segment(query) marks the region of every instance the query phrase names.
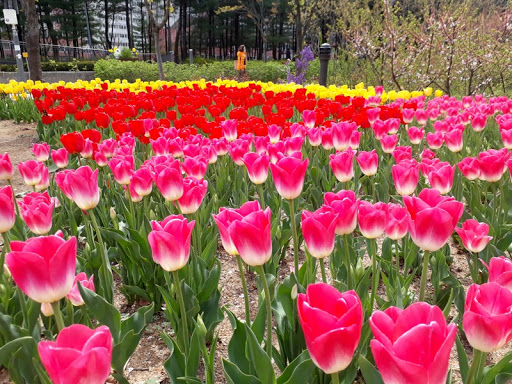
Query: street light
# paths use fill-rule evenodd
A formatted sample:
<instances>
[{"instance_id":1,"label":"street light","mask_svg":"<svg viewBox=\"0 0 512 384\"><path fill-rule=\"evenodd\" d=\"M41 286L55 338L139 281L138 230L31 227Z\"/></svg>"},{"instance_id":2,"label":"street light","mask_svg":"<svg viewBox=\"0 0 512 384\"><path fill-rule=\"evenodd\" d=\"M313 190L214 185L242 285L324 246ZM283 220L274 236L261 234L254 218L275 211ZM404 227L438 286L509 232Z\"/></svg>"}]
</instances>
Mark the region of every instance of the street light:
<instances>
[{"instance_id":1,"label":"street light","mask_svg":"<svg viewBox=\"0 0 512 384\"><path fill-rule=\"evenodd\" d=\"M12 30L14 45L17 67L17 73L18 81L23 82L21 81L26 81L26 76L24 70L20 44L18 34L17 27L16 27L18 23L17 18L17 14L15 9L3 9L4 22L8 25L12 25Z\"/></svg>"}]
</instances>

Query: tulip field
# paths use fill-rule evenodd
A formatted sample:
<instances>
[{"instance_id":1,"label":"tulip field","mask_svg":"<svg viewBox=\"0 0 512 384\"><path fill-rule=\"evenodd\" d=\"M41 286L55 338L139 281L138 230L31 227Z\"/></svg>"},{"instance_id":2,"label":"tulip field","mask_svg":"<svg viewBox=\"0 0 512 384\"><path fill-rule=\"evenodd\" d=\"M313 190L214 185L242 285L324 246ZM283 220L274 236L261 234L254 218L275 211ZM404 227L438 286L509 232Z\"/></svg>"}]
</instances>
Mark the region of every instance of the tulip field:
<instances>
[{"instance_id":1,"label":"tulip field","mask_svg":"<svg viewBox=\"0 0 512 384\"><path fill-rule=\"evenodd\" d=\"M315 384L341 383L398 384L503 384L512 381L512 355L508 344L512 337L512 99L479 95L456 98L428 88L422 91L387 91L380 87L329 87L251 82L108 82L96 81L71 83L12 83L0 86L1 112L36 117L38 141L32 147L32 157L13 165L8 152L0 156L0 231L3 241L0 263L0 363L14 383L131 383L126 370L147 328L157 327L155 341L168 348L163 364L167 379L146 383ZM12 178L19 174L26 186L14 194ZM121 295L133 308L127 314L116 303ZM228 261L234 276L224 285Z\"/></svg>"}]
</instances>

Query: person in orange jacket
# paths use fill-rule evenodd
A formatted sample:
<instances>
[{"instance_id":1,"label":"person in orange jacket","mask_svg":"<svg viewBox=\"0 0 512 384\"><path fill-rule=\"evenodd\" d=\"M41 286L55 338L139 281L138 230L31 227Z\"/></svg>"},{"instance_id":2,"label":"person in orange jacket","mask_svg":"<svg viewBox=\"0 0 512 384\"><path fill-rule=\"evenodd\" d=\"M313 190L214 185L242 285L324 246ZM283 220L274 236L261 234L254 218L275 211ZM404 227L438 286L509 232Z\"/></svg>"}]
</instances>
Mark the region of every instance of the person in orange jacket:
<instances>
[{"instance_id":1,"label":"person in orange jacket","mask_svg":"<svg viewBox=\"0 0 512 384\"><path fill-rule=\"evenodd\" d=\"M241 79L245 74L247 63L246 49L244 45L240 45L240 46L237 53L237 63L236 68L238 72L238 80L242 80Z\"/></svg>"}]
</instances>

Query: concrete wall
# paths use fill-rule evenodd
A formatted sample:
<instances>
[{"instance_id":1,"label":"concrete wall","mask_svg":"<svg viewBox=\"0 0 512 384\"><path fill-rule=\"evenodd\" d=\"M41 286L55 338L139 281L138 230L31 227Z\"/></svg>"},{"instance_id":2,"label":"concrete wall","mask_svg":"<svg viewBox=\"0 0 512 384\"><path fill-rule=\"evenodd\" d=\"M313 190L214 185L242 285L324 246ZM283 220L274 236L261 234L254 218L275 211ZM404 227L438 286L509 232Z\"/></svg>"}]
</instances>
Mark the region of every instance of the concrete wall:
<instances>
[{"instance_id":1,"label":"concrete wall","mask_svg":"<svg viewBox=\"0 0 512 384\"><path fill-rule=\"evenodd\" d=\"M89 81L95 78L95 71L82 71L78 72L60 71L50 71L48 72L43 72L43 81L52 83L53 82L65 81L66 82L75 82L78 80L84 80ZM7 83L11 80L17 80L17 72L0 72L0 83Z\"/></svg>"}]
</instances>

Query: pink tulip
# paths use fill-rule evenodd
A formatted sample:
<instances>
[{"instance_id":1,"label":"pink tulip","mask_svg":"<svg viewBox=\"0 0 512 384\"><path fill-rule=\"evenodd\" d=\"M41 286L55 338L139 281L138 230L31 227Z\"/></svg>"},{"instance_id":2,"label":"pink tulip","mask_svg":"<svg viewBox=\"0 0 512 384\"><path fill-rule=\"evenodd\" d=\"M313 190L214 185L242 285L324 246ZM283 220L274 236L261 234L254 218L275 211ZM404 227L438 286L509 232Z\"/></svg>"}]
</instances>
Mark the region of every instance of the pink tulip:
<instances>
[{"instance_id":1,"label":"pink tulip","mask_svg":"<svg viewBox=\"0 0 512 384\"><path fill-rule=\"evenodd\" d=\"M329 151L334 148L333 141L333 136L332 129L330 128L326 128L322 133L322 146L325 150Z\"/></svg>"},{"instance_id":2,"label":"pink tulip","mask_svg":"<svg viewBox=\"0 0 512 384\"><path fill-rule=\"evenodd\" d=\"M444 142L443 134L440 132L434 132L436 133L429 132L428 134L427 132L426 140L429 147L430 148L434 150L440 149Z\"/></svg>"},{"instance_id":3,"label":"pink tulip","mask_svg":"<svg viewBox=\"0 0 512 384\"><path fill-rule=\"evenodd\" d=\"M383 311L377 311L371 316L369 321L375 339L370 344L373 356L385 384L405 383L445 384L448 372L450 355L457 333L457 327L454 323L447 325L443 314L439 307L430 305L424 302L418 302L411 305L404 310L393 306Z\"/></svg>"},{"instance_id":4,"label":"pink tulip","mask_svg":"<svg viewBox=\"0 0 512 384\"><path fill-rule=\"evenodd\" d=\"M96 207L99 202L100 196L100 192L98 186L98 168L93 172L89 166L83 166L75 170L70 170L65 173L65 177L61 185L59 185L66 196L67 196L75 202L79 208L85 211Z\"/></svg>"},{"instance_id":5,"label":"pink tulip","mask_svg":"<svg viewBox=\"0 0 512 384\"><path fill-rule=\"evenodd\" d=\"M331 126L333 138L333 144L337 151L344 151L349 148L350 144L350 140L353 132L357 130L357 126L355 123L347 122L340 122Z\"/></svg>"},{"instance_id":6,"label":"pink tulip","mask_svg":"<svg viewBox=\"0 0 512 384\"><path fill-rule=\"evenodd\" d=\"M36 191L42 191L48 188L50 184L49 173L49 169L45 166L43 166L42 169L41 174L41 178L40 180L34 187Z\"/></svg>"},{"instance_id":7,"label":"pink tulip","mask_svg":"<svg viewBox=\"0 0 512 384\"><path fill-rule=\"evenodd\" d=\"M169 158L169 162L159 164L154 167L154 180L157 187L166 201L175 201L179 199L183 196L183 177L180 166L180 162L172 158Z\"/></svg>"},{"instance_id":8,"label":"pink tulip","mask_svg":"<svg viewBox=\"0 0 512 384\"><path fill-rule=\"evenodd\" d=\"M487 267L489 273L488 283L494 282L506 288L512 292L512 260L504 256L494 257L490 259L490 263Z\"/></svg>"},{"instance_id":9,"label":"pink tulip","mask_svg":"<svg viewBox=\"0 0 512 384\"><path fill-rule=\"evenodd\" d=\"M238 255L238 252L229 234L229 228L232 223L241 219L251 213L262 210L258 201L248 201L239 208L237 209L221 208L218 215L212 214L213 218L217 225L218 226L222 244L226 252L231 255Z\"/></svg>"},{"instance_id":10,"label":"pink tulip","mask_svg":"<svg viewBox=\"0 0 512 384\"><path fill-rule=\"evenodd\" d=\"M449 132L444 134L444 141L447 147L451 152L456 152L454 153L461 151L463 147L463 129L459 129L455 128Z\"/></svg>"},{"instance_id":11,"label":"pink tulip","mask_svg":"<svg viewBox=\"0 0 512 384\"><path fill-rule=\"evenodd\" d=\"M455 172L455 166L451 166L449 163L441 162L437 164L435 169L428 173L428 179L430 184L432 188L437 189L443 195L447 194L452 189L454 176Z\"/></svg>"},{"instance_id":12,"label":"pink tulip","mask_svg":"<svg viewBox=\"0 0 512 384\"><path fill-rule=\"evenodd\" d=\"M352 233L355 229L357 224L357 214L359 206L359 201L356 197L354 192L350 190L342 190L336 193L328 192L324 195L324 204L330 207L336 215L335 219L336 223L335 233L338 235L343 235Z\"/></svg>"},{"instance_id":13,"label":"pink tulip","mask_svg":"<svg viewBox=\"0 0 512 384\"><path fill-rule=\"evenodd\" d=\"M303 161L293 156L287 156L278 160L276 164L270 164L272 174L277 191L285 199L292 200L299 196L302 190L305 176L309 161L309 158Z\"/></svg>"},{"instance_id":14,"label":"pink tulip","mask_svg":"<svg viewBox=\"0 0 512 384\"><path fill-rule=\"evenodd\" d=\"M376 140L380 141L380 140L388 135L392 135L393 134L397 132L390 132L390 127L389 122L388 124L386 120L385 122L378 120L373 124L372 129Z\"/></svg>"},{"instance_id":15,"label":"pink tulip","mask_svg":"<svg viewBox=\"0 0 512 384\"><path fill-rule=\"evenodd\" d=\"M368 120L371 125L379 118L380 113L380 109L378 108L370 108L366 110L366 112Z\"/></svg>"},{"instance_id":16,"label":"pink tulip","mask_svg":"<svg viewBox=\"0 0 512 384\"><path fill-rule=\"evenodd\" d=\"M150 194L152 190L153 178L153 173L147 168L140 168L132 174L130 180L130 184L133 188L136 193L141 196L146 196Z\"/></svg>"},{"instance_id":17,"label":"pink tulip","mask_svg":"<svg viewBox=\"0 0 512 384\"><path fill-rule=\"evenodd\" d=\"M476 253L481 252L492 238L493 237L488 236L489 232L489 226L485 223L480 223L473 219L469 219L462 224L462 228L455 228L455 230L459 235L461 239L464 246L468 251Z\"/></svg>"},{"instance_id":18,"label":"pink tulip","mask_svg":"<svg viewBox=\"0 0 512 384\"><path fill-rule=\"evenodd\" d=\"M264 264L271 258L272 254L271 223L271 211L268 207L265 211L259 210L251 212L240 219L232 222L228 229L229 236L240 257L250 266L260 266Z\"/></svg>"},{"instance_id":19,"label":"pink tulip","mask_svg":"<svg viewBox=\"0 0 512 384\"><path fill-rule=\"evenodd\" d=\"M350 139L349 144L350 148L354 150L358 149L360 144L361 132L359 131L354 131L351 136Z\"/></svg>"},{"instance_id":20,"label":"pink tulip","mask_svg":"<svg viewBox=\"0 0 512 384\"><path fill-rule=\"evenodd\" d=\"M94 147L93 142L89 139L85 139L84 144L84 146L81 152L80 153L82 157L87 158L91 158L93 155L94 151Z\"/></svg>"},{"instance_id":21,"label":"pink tulip","mask_svg":"<svg viewBox=\"0 0 512 384\"><path fill-rule=\"evenodd\" d=\"M304 124L307 128L312 128L315 126L316 122L316 112L313 110L306 110L302 112L302 117Z\"/></svg>"},{"instance_id":22,"label":"pink tulip","mask_svg":"<svg viewBox=\"0 0 512 384\"><path fill-rule=\"evenodd\" d=\"M388 213L386 229L385 230L386 236L393 240L397 240L402 238L406 236L408 232L409 227L409 220L410 216L406 208L398 204L388 203Z\"/></svg>"},{"instance_id":23,"label":"pink tulip","mask_svg":"<svg viewBox=\"0 0 512 384\"><path fill-rule=\"evenodd\" d=\"M187 176L193 177L197 179L203 179L206 174L208 165L208 160L202 156L197 156L193 158L187 157L182 164L183 169Z\"/></svg>"},{"instance_id":24,"label":"pink tulip","mask_svg":"<svg viewBox=\"0 0 512 384\"><path fill-rule=\"evenodd\" d=\"M305 127L302 125L298 123L293 123L290 127L290 133L292 138L298 137L299 138L303 138L305 135Z\"/></svg>"},{"instance_id":25,"label":"pink tulip","mask_svg":"<svg viewBox=\"0 0 512 384\"><path fill-rule=\"evenodd\" d=\"M277 125L273 124L268 126L268 136L270 139L270 143L274 144L278 142L280 138L281 131L281 127L280 127Z\"/></svg>"},{"instance_id":26,"label":"pink tulip","mask_svg":"<svg viewBox=\"0 0 512 384\"><path fill-rule=\"evenodd\" d=\"M25 184L29 186L34 186L40 182L44 165L43 163L35 160L30 160L23 162L18 163L18 169L23 179Z\"/></svg>"},{"instance_id":27,"label":"pink tulip","mask_svg":"<svg viewBox=\"0 0 512 384\"><path fill-rule=\"evenodd\" d=\"M388 153L388 154L392 153L395 149L398 142L398 136L396 135L387 135L383 137L382 137L380 141L381 146L384 153Z\"/></svg>"},{"instance_id":28,"label":"pink tulip","mask_svg":"<svg viewBox=\"0 0 512 384\"><path fill-rule=\"evenodd\" d=\"M505 130L503 129L499 132L501 133L501 137L504 147L510 150L512 150L512 129Z\"/></svg>"},{"instance_id":29,"label":"pink tulip","mask_svg":"<svg viewBox=\"0 0 512 384\"><path fill-rule=\"evenodd\" d=\"M32 152L36 158L37 161L44 162L48 160L50 155L50 147L48 143L42 143L40 144L33 144L32 148Z\"/></svg>"},{"instance_id":30,"label":"pink tulip","mask_svg":"<svg viewBox=\"0 0 512 384\"><path fill-rule=\"evenodd\" d=\"M417 110L416 109L415 116L417 121L419 125L423 126L426 124L428 117L428 111L421 109Z\"/></svg>"},{"instance_id":31,"label":"pink tulip","mask_svg":"<svg viewBox=\"0 0 512 384\"><path fill-rule=\"evenodd\" d=\"M311 255L316 258L323 258L329 256L333 251L335 243L336 215L331 207L326 206L321 208L314 212L310 212L306 210L302 211L302 231L307 249Z\"/></svg>"},{"instance_id":32,"label":"pink tulip","mask_svg":"<svg viewBox=\"0 0 512 384\"><path fill-rule=\"evenodd\" d=\"M113 156L118 145L115 139L109 139L102 141L98 146L98 151L102 153L106 158L109 158Z\"/></svg>"},{"instance_id":33,"label":"pink tulip","mask_svg":"<svg viewBox=\"0 0 512 384\"><path fill-rule=\"evenodd\" d=\"M354 290L341 293L330 285L321 283L307 285L306 294L298 294L297 305L299 319L304 335L309 353L314 364L327 374L335 373L346 369L351 362L360 339L363 320L363 313L361 301Z\"/></svg>"},{"instance_id":34,"label":"pink tulip","mask_svg":"<svg viewBox=\"0 0 512 384\"><path fill-rule=\"evenodd\" d=\"M68 164L68 158L69 154L67 150L64 148L59 148L61 149L53 150L51 153L51 157L53 161L58 168L66 168Z\"/></svg>"},{"instance_id":35,"label":"pink tulip","mask_svg":"<svg viewBox=\"0 0 512 384\"><path fill-rule=\"evenodd\" d=\"M5 154L0 155L0 180L10 180L12 177L14 173L12 164L8 153L3 153Z\"/></svg>"},{"instance_id":36,"label":"pink tulip","mask_svg":"<svg viewBox=\"0 0 512 384\"><path fill-rule=\"evenodd\" d=\"M395 150L394 150L392 154L394 159L397 164L404 160L411 160L412 158L412 147L408 146L397 146Z\"/></svg>"},{"instance_id":37,"label":"pink tulip","mask_svg":"<svg viewBox=\"0 0 512 384\"><path fill-rule=\"evenodd\" d=\"M156 156L162 156L169 155L170 151L169 150L169 146L168 139L167 139L163 137L160 137L155 140L150 140L150 142L152 149Z\"/></svg>"},{"instance_id":38,"label":"pink tulip","mask_svg":"<svg viewBox=\"0 0 512 384\"><path fill-rule=\"evenodd\" d=\"M228 142L231 142L237 139L237 120L233 119L229 119L231 120L226 120L222 122L221 123L222 132L223 136L227 139Z\"/></svg>"},{"instance_id":39,"label":"pink tulip","mask_svg":"<svg viewBox=\"0 0 512 384\"><path fill-rule=\"evenodd\" d=\"M15 212L15 204L13 191L11 186L0 187L0 233L4 233L7 232L14 226L16 217Z\"/></svg>"},{"instance_id":40,"label":"pink tulip","mask_svg":"<svg viewBox=\"0 0 512 384\"><path fill-rule=\"evenodd\" d=\"M251 152L247 152L243 157L243 161L246 166L249 178L253 183L258 185L266 182L268 176L269 160L268 156L265 154L261 155Z\"/></svg>"},{"instance_id":41,"label":"pink tulip","mask_svg":"<svg viewBox=\"0 0 512 384\"><path fill-rule=\"evenodd\" d=\"M65 297L72 287L75 274L77 251L77 242L75 236L66 241L59 235L31 237L26 241L11 241L11 252L6 255L6 263L17 286L30 298L40 303L53 303Z\"/></svg>"},{"instance_id":42,"label":"pink tulip","mask_svg":"<svg viewBox=\"0 0 512 384\"><path fill-rule=\"evenodd\" d=\"M391 170L393 179L397 193L403 196L407 195L411 195L415 190L417 186L419 179L419 168L416 160L412 159L413 160L404 160L395 165L393 165Z\"/></svg>"},{"instance_id":43,"label":"pink tulip","mask_svg":"<svg viewBox=\"0 0 512 384\"><path fill-rule=\"evenodd\" d=\"M411 144L416 145L420 144L425 134L424 129L412 126L407 131L409 139L411 143Z\"/></svg>"},{"instance_id":44,"label":"pink tulip","mask_svg":"<svg viewBox=\"0 0 512 384\"><path fill-rule=\"evenodd\" d=\"M254 139L254 145L256 153L260 155L267 154L268 152L268 145L270 144L270 140L268 136L256 136Z\"/></svg>"},{"instance_id":45,"label":"pink tulip","mask_svg":"<svg viewBox=\"0 0 512 384\"><path fill-rule=\"evenodd\" d=\"M127 185L130 183L130 179L131 175L134 171L134 157L130 155L131 156L124 156L116 155L110 160L108 164L113 174L115 179L119 184L123 185Z\"/></svg>"},{"instance_id":46,"label":"pink tulip","mask_svg":"<svg viewBox=\"0 0 512 384\"><path fill-rule=\"evenodd\" d=\"M354 177L354 173L353 160L355 152L350 148L342 152L338 152L329 156L329 164L336 178L340 182L348 182Z\"/></svg>"},{"instance_id":47,"label":"pink tulip","mask_svg":"<svg viewBox=\"0 0 512 384\"><path fill-rule=\"evenodd\" d=\"M409 229L412 239L417 246L424 250L431 251L436 251L443 247L446 242L451 235L463 212L463 204L451 197L442 196L438 190L432 189L423 189L417 197L405 196L403 198L404 203L411 217L409 224Z\"/></svg>"},{"instance_id":48,"label":"pink tulip","mask_svg":"<svg viewBox=\"0 0 512 384\"><path fill-rule=\"evenodd\" d=\"M148 236L148 241L152 251L153 259L159 265L166 271L172 272L181 269L187 264L190 254L190 247L192 232L196 221L187 222L189 221L181 215L170 215L160 222L156 221L151 221L152 230Z\"/></svg>"},{"instance_id":49,"label":"pink tulip","mask_svg":"<svg viewBox=\"0 0 512 384\"><path fill-rule=\"evenodd\" d=\"M378 165L378 155L375 149L371 151L362 151L358 152L356 159L361 169L362 173L368 176L372 176L377 173Z\"/></svg>"},{"instance_id":50,"label":"pink tulip","mask_svg":"<svg viewBox=\"0 0 512 384\"><path fill-rule=\"evenodd\" d=\"M243 157L249 150L250 143L246 141L241 139L238 139L233 142L229 148L229 152L233 160L236 165L240 166L244 165L243 161Z\"/></svg>"},{"instance_id":51,"label":"pink tulip","mask_svg":"<svg viewBox=\"0 0 512 384\"><path fill-rule=\"evenodd\" d=\"M293 153L297 152L301 152L304 140L304 138L302 137L295 137L291 138L288 138L284 140L284 152L286 155L290 155Z\"/></svg>"},{"instance_id":52,"label":"pink tulip","mask_svg":"<svg viewBox=\"0 0 512 384\"><path fill-rule=\"evenodd\" d=\"M431 160L435 158L436 156L435 152L427 148L423 149L420 156L421 160L427 159Z\"/></svg>"},{"instance_id":53,"label":"pink tulip","mask_svg":"<svg viewBox=\"0 0 512 384\"><path fill-rule=\"evenodd\" d=\"M307 134L310 145L314 147L320 146L322 143L322 130L319 128L312 128L307 130Z\"/></svg>"},{"instance_id":54,"label":"pink tulip","mask_svg":"<svg viewBox=\"0 0 512 384\"><path fill-rule=\"evenodd\" d=\"M78 324L74 324L62 330L58 335L55 342L51 341L41 341L38 345L38 349L41 360L51 379L54 384L84 383L91 384L104 384L110 374L111 369L112 351L112 336L109 328L105 326L101 326L93 330L84 325Z\"/></svg>"},{"instance_id":55,"label":"pink tulip","mask_svg":"<svg viewBox=\"0 0 512 384\"><path fill-rule=\"evenodd\" d=\"M504 149L498 150L490 149L486 151L482 152L478 155L478 162L480 170L480 179L489 182L496 182L500 180L504 173L506 169L506 164L511 155L506 148L502 148Z\"/></svg>"},{"instance_id":56,"label":"pink tulip","mask_svg":"<svg viewBox=\"0 0 512 384\"><path fill-rule=\"evenodd\" d=\"M363 236L369 239L374 239L380 237L385 231L388 219L387 216L388 207L385 203L379 202L374 204L362 200L359 206L357 218L360 230Z\"/></svg>"},{"instance_id":57,"label":"pink tulip","mask_svg":"<svg viewBox=\"0 0 512 384\"><path fill-rule=\"evenodd\" d=\"M487 121L487 117L485 114L479 113L474 115L471 119L471 123L474 131L476 132L480 132L485 128Z\"/></svg>"},{"instance_id":58,"label":"pink tulip","mask_svg":"<svg viewBox=\"0 0 512 384\"><path fill-rule=\"evenodd\" d=\"M186 214L190 214L194 213L198 210L207 191L208 186L208 182L204 179L200 180L192 177L188 177L183 180L183 195L178 199L178 203L181 213Z\"/></svg>"},{"instance_id":59,"label":"pink tulip","mask_svg":"<svg viewBox=\"0 0 512 384\"><path fill-rule=\"evenodd\" d=\"M66 296L70 301L73 306L81 306L85 304L83 299L78 288L78 281L81 286L90 290L94 292L95 290L94 282L94 278L93 274L88 280L86 273L82 272L77 274L74 279L72 288Z\"/></svg>"},{"instance_id":60,"label":"pink tulip","mask_svg":"<svg viewBox=\"0 0 512 384\"><path fill-rule=\"evenodd\" d=\"M50 232L52 225L52 215L55 203L50 197L47 192L43 193L33 192L24 196L18 203L20 207L20 212L23 219L31 231L37 235L45 235Z\"/></svg>"},{"instance_id":61,"label":"pink tulip","mask_svg":"<svg viewBox=\"0 0 512 384\"><path fill-rule=\"evenodd\" d=\"M482 285L472 284L469 288L466 296L465 309L463 317L463 328L469 343L473 348L483 352L489 352L501 348L512 339L512 292L496 283L491 282Z\"/></svg>"},{"instance_id":62,"label":"pink tulip","mask_svg":"<svg viewBox=\"0 0 512 384\"><path fill-rule=\"evenodd\" d=\"M478 158L467 157L458 163L458 167L462 174L469 180L475 180L480 177L480 171L479 162Z\"/></svg>"},{"instance_id":63,"label":"pink tulip","mask_svg":"<svg viewBox=\"0 0 512 384\"><path fill-rule=\"evenodd\" d=\"M415 110L413 109L404 108L402 111L402 117L405 124L409 124L413 121L415 112Z\"/></svg>"},{"instance_id":64,"label":"pink tulip","mask_svg":"<svg viewBox=\"0 0 512 384\"><path fill-rule=\"evenodd\" d=\"M109 162L107 157L105 157L102 153L97 151L97 152L94 153L93 158L97 165L97 166L102 168L108 165Z\"/></svg>"}]
</instances>

